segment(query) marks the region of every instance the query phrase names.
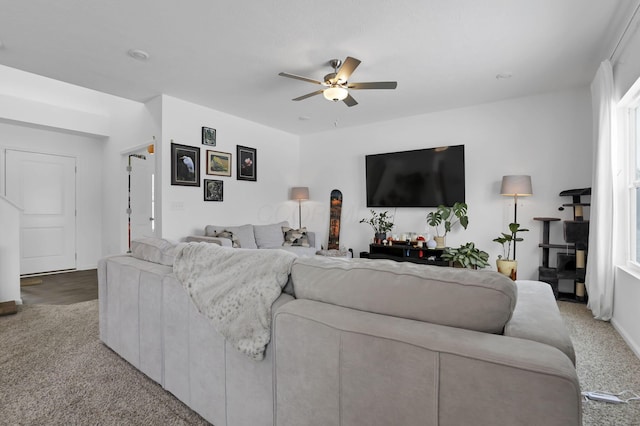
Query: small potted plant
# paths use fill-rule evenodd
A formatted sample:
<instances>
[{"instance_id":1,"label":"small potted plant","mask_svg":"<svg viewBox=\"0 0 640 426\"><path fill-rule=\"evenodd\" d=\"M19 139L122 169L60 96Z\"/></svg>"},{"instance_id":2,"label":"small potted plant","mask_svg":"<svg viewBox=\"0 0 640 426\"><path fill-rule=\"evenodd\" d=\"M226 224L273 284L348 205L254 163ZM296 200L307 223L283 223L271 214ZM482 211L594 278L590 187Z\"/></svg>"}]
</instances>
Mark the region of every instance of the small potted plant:
<instances>
[{"instance_id":1,"label":"small potted plant","mask_svg":"<svg viewBox=\"0 0 640 426\"><path fill-rule=\"evenodd\" d=\"M366 223L370 225L373 229L375 234L375 243L381 243L386 237L388 232L392 229L394 225L391 217L388 211L386 211L379 213L373 210L370 210L371 214L370 218L365 218L361 219L359 223Z\"/></svg>"},{"instance_id":2,"label":"small potted plant","mask_svg":"<svg viewBox=\"0 0 640 426\"><path fill-rule=\"evenodd\" d=\"M462 202L456 202L451 208L443 205L439 205L436 210L428 213L426 217L428 225L434 228L436 236L434 238L437 244L436 248L445 248L445 238L447 233L450 232L454 225L459 224L465 229L467 228L469 220L467 214L467 204Z\"/></svg>"},{"instance_id":3,"label":"small potted plant","mask_svg":"<svg viewBox=\"0 0 640 426\"><path fill-rule=\"evenodd\" d=\"M501 244L503 248L503 256L499 254L497 261L497 268L499 272L510 277L515 280L517 271L517 262L515 258L511 258L511 248L512 242L514 243L523 241L523 238L517 236L518 232L525 232L529 229L521 228L519 223L509 223L509 233L504 233L499 237L494 239L493 241Z\"/></svg>"},{"instance_id":4,"label":"small potted plant","mask_svg":"<svg viewBox=\"0 0 640 426\"><path fill-rule=\"evenodd\" d=\"M469 242L460 246L459 248L446 248L441 257L444 260L449 261L451 266L475 269L480 269L489 266L488 259L490 258L488 253L477 248L473 242Z\"/></svg>"}]
</instances>

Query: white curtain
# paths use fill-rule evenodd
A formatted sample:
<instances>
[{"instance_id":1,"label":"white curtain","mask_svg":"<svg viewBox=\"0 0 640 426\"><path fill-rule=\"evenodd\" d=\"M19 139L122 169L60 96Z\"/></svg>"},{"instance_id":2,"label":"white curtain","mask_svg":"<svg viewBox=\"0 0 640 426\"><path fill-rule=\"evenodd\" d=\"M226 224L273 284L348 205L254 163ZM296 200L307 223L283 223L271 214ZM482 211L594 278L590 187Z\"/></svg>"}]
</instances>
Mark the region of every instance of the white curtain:
<instances>
[{"instance_id":1,"label":"white curtain","mask_svg":"<svg viewBox=\"0 0 640 426\"><path fill-rule=\"evenodd\" d=\"M613 312L614 266L616 245L614 241L614 212L613 147L615 124L614 85L612 67L610 61L606 60L601 63L591 86L594 132L593 161L593 174L590 217L589 249L585 282L589 296L588 307L592 311L594 318L609 321Z\"/></svg>"}]
</instances>

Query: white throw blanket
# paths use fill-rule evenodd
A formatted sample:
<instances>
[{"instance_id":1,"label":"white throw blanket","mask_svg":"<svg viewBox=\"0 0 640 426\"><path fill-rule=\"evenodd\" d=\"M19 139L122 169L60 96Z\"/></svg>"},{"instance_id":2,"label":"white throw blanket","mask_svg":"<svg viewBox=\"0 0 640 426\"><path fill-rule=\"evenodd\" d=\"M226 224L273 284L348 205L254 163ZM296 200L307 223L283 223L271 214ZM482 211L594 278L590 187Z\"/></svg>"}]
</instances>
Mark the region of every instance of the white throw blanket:
<instances>
[{"instance_id":1,"label":"white throw blanket","mask_svg":"<svg viewBox=\"0 0 640 426\"><path fill-rule=\"evenodd\" d=\"M239 351L256 360L263 360L265 348L271 338L271 305L278 298L287 282L296 255L283 250L243 249L224 247L208 243L188 243L177 247L173 269L176 276L188 292L199 312L208 317L216 330L220 333Z\"/></svg>"}]
</instances>

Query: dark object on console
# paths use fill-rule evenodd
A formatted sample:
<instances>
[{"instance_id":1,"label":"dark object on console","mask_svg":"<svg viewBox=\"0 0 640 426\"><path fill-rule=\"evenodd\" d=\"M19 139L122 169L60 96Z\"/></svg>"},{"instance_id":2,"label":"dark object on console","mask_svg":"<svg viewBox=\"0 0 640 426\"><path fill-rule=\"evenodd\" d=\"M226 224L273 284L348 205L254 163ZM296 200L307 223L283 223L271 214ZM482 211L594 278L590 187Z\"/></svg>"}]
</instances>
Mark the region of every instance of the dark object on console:
<instances>
[{"instance_id":1,"label":"dark object on console","mask_svg":"<svg viewBox=\"0 0 640 426\"><path fill-rule=\"evenodd\" d=\"M449 261L441 259L444 249L430 249L423 247L422 248L414 247L409 244L396 244L392 245L374 244L369 244L369 259L387 259L399 262L408 262L440 266L450 266Z\"/></svg>"}]
</instances>

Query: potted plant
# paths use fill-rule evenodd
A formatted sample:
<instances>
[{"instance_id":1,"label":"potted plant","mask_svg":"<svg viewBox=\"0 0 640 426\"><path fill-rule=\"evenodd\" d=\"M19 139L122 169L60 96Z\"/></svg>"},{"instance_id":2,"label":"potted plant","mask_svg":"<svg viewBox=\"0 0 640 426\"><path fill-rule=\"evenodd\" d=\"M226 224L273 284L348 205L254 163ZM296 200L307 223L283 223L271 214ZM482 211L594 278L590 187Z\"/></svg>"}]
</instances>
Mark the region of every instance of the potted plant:
<instances>
[{"instance_id":1,"label":"potted plant","mask_svg":"<svg viewBox=\"0 0 640 426\"><path fill-rule=\"evenodd\" d=\"M451 231L452 227L458 223L465 229L467 228L469 220L467 214L467 204L462 202L456 202L451 208L440 204L435 211L428 213L426 217L428 225L434 228L436 235L434 238L437 244L435 248L444 248L446 234Z\"/></svg>"},{"instance_id":2,"label":"potted plant","mask_svg":"<svg viewBox=\"0 0 640 426\"><path fill-rule=\"evenodd\" d=\"M446 248L441 257L444 260L449 261L451 266L457 267L456 266L473 269L484 268L490 265L488 262L489 257L488 253L477 248L473 242L469 242L460 246L459 248Z\"/></svg>"},{"instance_id":3,"label":"potted plant","mask_svg":"<svg viewBox=\"0 0 640 426\"><path fill-rule=\"evenodd\" d=\"M391 217L387 211L379 213L372 209L370 218L365 218L361 219L359 223L366 223L370 225L373 229L375 234L375 239L376 243L381 243L386 237L387 232L391 231L394 225Z\"/></svg>"},{"instance_id":4,"label":"potted plant","mask_svg":"<svg viewBox=\"0 0 640 426\"><path fill-rule=\"evenodd\" d=\"M525 232L529 229L521 228L519 223L509 223L509 233L504 233L499 237L492 240L501 244L503 248L503 256L499 254L497 261L497 268L499 272L515 280L517 271L517 261L511 258L511 243L522 242L524 238L516 236L518 232Z\"/></svg>"}]
</instances>

